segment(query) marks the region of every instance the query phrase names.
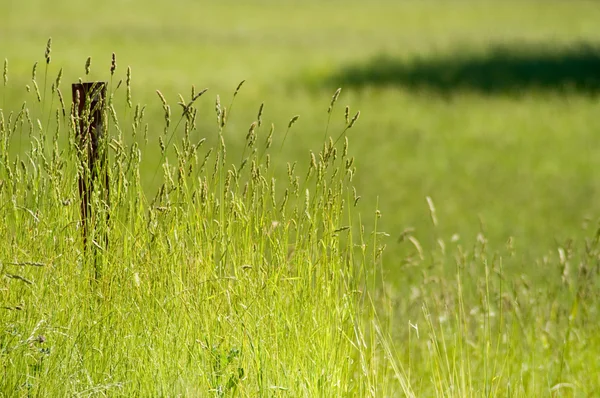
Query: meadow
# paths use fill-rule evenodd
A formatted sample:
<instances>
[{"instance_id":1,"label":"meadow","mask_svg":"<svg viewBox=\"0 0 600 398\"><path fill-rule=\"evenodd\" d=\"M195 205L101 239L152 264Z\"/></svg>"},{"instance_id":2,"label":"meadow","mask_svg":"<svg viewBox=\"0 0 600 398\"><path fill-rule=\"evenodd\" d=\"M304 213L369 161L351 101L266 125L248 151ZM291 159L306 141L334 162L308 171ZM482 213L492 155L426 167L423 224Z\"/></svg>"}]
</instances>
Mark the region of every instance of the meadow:
<instances>
[{"instance_id":1,"label":"meadow","mask_svg":"<svg viewBox=\"0 0 600 398\"><path fill-rule=\"evenodd\" d=\"M597 334L600 262L598 147L600 74L599 8L593 1L282 1L210 2L106 1L99 4L10 0L0 18L0 61L6 59L0 98L0 275L0 396L594 396L600 393L600 339ZM111 197L93 196L94 229L88 247L82 245L77 182L81 153L70 113L71 85L80 79L109 81L110 106L105 113ZM57 86L66 104L64 114Z\"/></svg>"}]
</instances>

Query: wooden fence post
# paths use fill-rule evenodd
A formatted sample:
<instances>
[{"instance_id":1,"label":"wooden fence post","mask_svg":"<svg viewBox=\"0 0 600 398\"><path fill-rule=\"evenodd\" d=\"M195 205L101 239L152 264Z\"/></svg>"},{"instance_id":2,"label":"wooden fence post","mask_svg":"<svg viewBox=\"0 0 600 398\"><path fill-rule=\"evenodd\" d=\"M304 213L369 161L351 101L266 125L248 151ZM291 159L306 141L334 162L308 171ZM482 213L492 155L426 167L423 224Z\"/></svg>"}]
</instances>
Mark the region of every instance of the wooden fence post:
<instances>
[{"instance_id":1,"label":"wooden fence post","mask_svg":"<svg viewBox=\"0 0 600 398\"><path fill-rule=\"evenodd\" d=\"M105 222L103 230L99 236L102 242L92 242L95 253L97 246L107 249L108 239L107 232L108 208L102 221L92 214L91 196L95 189L104 189L99 194L108 207L109 188L107 155L106 148L101 147L104 126L102 125L104 108L106 103L107 82L84 82L72 84L73 108L77 124L82 165L82 171L79 176L79 190L81 201L81 214L84 252L87 247L90 228L95 228L100 221ZM96 278L99 273L98 265L96 262ZM93 187L95 183L99 183L97 187Z\"/></svg>"}]
</instances>

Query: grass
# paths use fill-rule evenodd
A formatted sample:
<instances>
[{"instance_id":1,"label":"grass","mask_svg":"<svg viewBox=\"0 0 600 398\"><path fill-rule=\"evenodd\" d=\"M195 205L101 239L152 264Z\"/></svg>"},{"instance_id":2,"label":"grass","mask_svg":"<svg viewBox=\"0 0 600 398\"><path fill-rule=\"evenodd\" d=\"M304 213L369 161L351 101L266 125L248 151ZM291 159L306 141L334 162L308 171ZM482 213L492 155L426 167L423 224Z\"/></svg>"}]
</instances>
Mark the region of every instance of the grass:
<instances>
[{"instance_id":1,"label":"grass","mask_svg":"<svg viewBox=\"0 0 600 398\"><path fill-rule=\"evenodd\" d=\"M100 149L109 153L110 196L100 187L92 191L87 245L82 245L77 177L91 179L78 121L91 111L63 114L61 105L44 112L48 103L59 103L57 90L21 113L2 114L2 217L3 221L2 272L2 393L8 395L232 395L361 395L386 388L374 366L377 356L364 327L372 308L369 291L378 236L364 231L352 210L355 192L350 185L354 171L348 156L348 142L328 142L319 154L308 157L308 173L300 175L289 164L287 183L274 179L271 163L272 134L259 113L246 134L246 158L229 161L225 139L232 108L216 103L217 124L212 130L220 145L205 149L203 140L190 140L197 131L195 103L204 92L193 93L185 105L185 114L177 119L165 100L165 134L161 134L160 187L155 196L147 197L142 187L140 164L143 151L132 135L145 123L140 108L126 107L121 119L112 100L117 86L111 84L102 120L106 128ZM23 157L10 158L12 135L28 135L27 149ZM178 155L168 156L169 145ZM127 126L128 144L121 126Z\"/></svg>"},{"instance_id":2,"label":"grass","mask_svg":"<svg viewBox=\"0 0 600 398\"><path fill-rule=\"evenodd\" d=\"M49 5L42 2L14 7L2 17L2 36L16 38L2 43L0 53L11 61L12 80L7 98L17 103L30 77L31 60L40 58L39 46L50 36L54 37L55 61L64 68L65 78L75 82L82 74L86 56L93 57L90 79L104 79L112 51L118 55L121 66L132 65L133 90L140 102L148 104L148 116L158 121L162 118L161 106L153 98L159 88L171 102L177 102L177 93L189 91L189 84L210 88L215 93L227 93L238 81L247 80L237 113L244 124L255 116L259 104L265 101L265 114L282 130L293 115L300 114L301 134L291 134L284 154L290 160L301 160L306 148L318 150L327 118L327 99L338 86L322 87L321 82L354 65L367 65L383 53L405 66L418 59L426 64L450 58L489 53L494 47L541 48L553 53L577 44L596 44L598 11L593 2L577 1L575 5L556 2L477 2L429 3L376 1L365 7L362 2L304 2L301 8L287 2L260 1L231 7L226 2L219 5L189 2L173 7L154 2L142 7L136 1L125 4L108 1L84 20L77 17L89 11L86 6L62 2ZM596 168L593 132L597 127L597 100L577 93L527 90L517 97L501 94L488 96L458 91L449 96L415 92L412 88L392 84L380 88L370 85L360 92L344 85L340 102L362 112L362 119L352 135L356 146L372 148L356 158L367 179L356 177L366 208L374 208L377 196L386 196L381 202L382 228L397 238L406 227L414 227L420 240L428 240L429 229L424 198L431 195L446 219L441 225L450 234L458 233L470 242L477 236L481 218L489 236L498 242L513 237L519 248L531 254L529 260L544 255L556 241L572 236L584 237L580 223L600 210L592 199L599 186L590 177ZM212 114L211 103L200 103L202 114ZM234 141L230 150L241 150L242 145ZM343 123L340 115L333 123ZM124 68L118 78L125 79Z\"/></svg>"},{"instance_id":3,"label":"grass","mask_svg":"<svg viewBox=\"0 0 600 398\"><path fill-rule=\"evenodd\" d=\"M598 10L593 2L369 2L293 3L258 1L241 5L182 2L176 5L105 2L88 17L89 6L66 2L21 4L0 16L0 35L14 39L0 43L0 55L9 59L9 79L0 96L4 124L2 172L1 321L2 395L180 395L429 396L597 396L598 340L594 328L598 305L597 170L597 99L594 90L563 89L563 82L581 78L570 66L548 81L533 84L513 55L540 62L532 47L556 54L575 45L596 48ZM53 112L61 106L51 87L61 67L65 101L70 102L68 85L79 78L109 80L110 54L116 52L118 68L110 83L116 118L109 114L111 191L108 251L81 246L77 184L78 153L69 119ZM441 94L432 76L419 74L422 84L408 85L402 74L416 64L438 71L451 67L456 71L509 68L510 79L444 80ZM326 82L357 65L367 78L355 89L347 79L332 113L326 112L335 86ZM189 101L190 84L211 89L194 102L195 121L180 116L179 91ZM341 155L347 134L356 169L351 180ZM385 53L393 71L382 86L371 78L381 76L380 55ZM53 37L52 61L46 74L40 44ZM310 151L328 176L319 183L315 172L305 181L311 162ZM331 148L322 138L339 136L336 162L324 161ZM344 106L350 104L349 120L361 109L359 121L347 132ZM37 99L30 66L36 61L41 102ZM108 208L99 196L94 205L100 221ZM248 79L233 100L229 93L242 79ZM13 124L25 100L28 116ZM214 110L217 93L226 121ZM271 146L266 149L271 122L275 125ZM511 56L498 58L497 48L509 49ZM523 82L523 89L503 89L516 81ZM83 70L87 55L91 57L91 72ZM135 107L146 103L143 119ZM165 109L172 115L165 130ZM255 190L243 196L245 183ZM100 223L98 241L107 228ZM288 203L281 209L287 187Z\"/></svg>"},{"instance_id":4,"label":"grass","mask_svg":"<svg viewBox=\"0 0 600 398\"><path fill-rule=\"evenodd\" d=\"M314 84L335 75L351 65L366 65L382 53L405 66L420 58L425 65L455 56L459 60L470 54L485 54L496 47L544 48L551 53L580 43L595 45L597 10L593 2L578 1L575 5L556 2L477 2L429 3L376 1L365 7L362 2L304 2L301 8L287 2L260 1L230 8L227 2L217 5L185 1L175 8L154 2L144 7L135 2L124 4L108 1L84 20L77 17L89 11L86 6L62 2L49 5L42 2L14 7L2 17L2 35L18 41L3 43L0 52L11 61L12 79L8 98L19 98L29 77L32 59L39 59L39 46L50 36L54 37L55 59L64 69L65 78L75 82L82 74L86 56L93 57L91 79L104 79L112 51L118 55L121 66L131 65L134 77L133 90L140 102L148 104L148 117L162 119L161 107L153 98L159 88L171 102L177 102L177 93L189 91L188 84L211 88L214 93L227 93L238 81L247 80L237 113L244 123L255 116L259 103L265 101L265 115L282 129L293 115L300 114L301 134L291 134L284 153L289 160L301 160L305 147L316 151L322 141L328 97L338 86L312 88ZM352 135L357 146L372 148L356 157L367 178L357 180L365 205L374 208L377 195L387 197L381 202L382 228L397 237L406 227L414 227L421 241L429 235L424 198L431 195L446 219L442 224L449 234L458 233L470 242L479 232L480 217L495 241L503 241L512 236L519 247L537 257L545 254L556 238L585 235L580 228L582 220L600 211L592 198L599 186L590 178L596 167L592 133L597 127L597 101L576 92L564 96L561 92L526 90L520 97L459 92L445 97L391 84L381 88L370 85L360 92L344 85L340 102L362 111L362 119ZM212 103L199 104L203 114L210 115ZM241 145L234 141L230 150L241 150ZM526 18L535 14L535 24ZM340 116L332 122L343 122Z\"/></svg>"}]
</instances>

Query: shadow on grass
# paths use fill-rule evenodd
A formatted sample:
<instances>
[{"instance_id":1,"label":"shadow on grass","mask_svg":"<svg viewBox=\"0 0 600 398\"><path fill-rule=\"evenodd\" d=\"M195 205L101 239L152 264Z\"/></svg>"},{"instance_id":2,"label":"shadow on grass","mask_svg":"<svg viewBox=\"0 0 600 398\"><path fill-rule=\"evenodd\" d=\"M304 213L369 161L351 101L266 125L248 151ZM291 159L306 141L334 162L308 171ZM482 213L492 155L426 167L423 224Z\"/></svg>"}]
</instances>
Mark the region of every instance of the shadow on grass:
<instances>
[{"instance_id":1,"label":"shadow on grass","mask_svg":"<svg viewBox=\"0 0 600 398\"><path fill-rule=\"evenodd\" d=\"M481 54L458 52L452 55L416 59L412 61L402 61L389 56L379 56L364 64L345 67L329 78L329 83L345 87L392 86L450 94L455 91L468 91L486 94L517 93L532 91L578 92L592 95L600 93L600 45L579 44L559 49L541 46L533 47L496 46Z\"/></svg>"}]
</instances>

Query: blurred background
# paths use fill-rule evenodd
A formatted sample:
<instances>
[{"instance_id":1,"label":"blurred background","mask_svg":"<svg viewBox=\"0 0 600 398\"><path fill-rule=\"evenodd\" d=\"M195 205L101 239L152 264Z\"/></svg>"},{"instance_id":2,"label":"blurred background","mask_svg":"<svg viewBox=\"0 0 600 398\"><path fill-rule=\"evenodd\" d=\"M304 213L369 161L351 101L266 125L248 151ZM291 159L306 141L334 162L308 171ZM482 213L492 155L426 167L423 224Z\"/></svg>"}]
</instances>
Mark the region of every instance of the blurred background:
<instances>
[{"instance_id":1,"label":"blurred background","mask_svg":"<svg viewBox=\"0 0 600 398\"><path fill-rule=\"evenodd\" d=\"M199 100L201 125L196 135L212 138L216 129L214 106L216 94L228 105L239 82L246 79L230 115L228 146L233 153L242 149L248 126L255 120L260 103L265 102L264 121L275 123L276 139L281 140L291 116L300 115L276 161L283 170L286 160L308 165L308 150L319 151L326 133L329 101L336 88L343 88L326 135L338 136L345 124L343 107L361 111L361 118L349 132L350 152L356 159L356 180L364 221L372 226L376 205L382 212L379 229L389 234L384 266L390 280L400 281L407 272L403 259L416 249L401 238L408 228L426 250L444 243L470 247L478 236L484 236L493 247L503 248L508 240L516 252L515 267L531 263L543 255L568 238L592 235L600 213L600 143L600 8L595 1L516 0L512 1L285 0L205 1L107 0L100 2L4 0L0 21L0 58L9 60L9 84L0 100L4 109L20 109L23 101L35 102L24 86L30 84L33 62L39 62L38 82L44 74L44 50L48 36L53 39L49 81L63 68L63 91L80 77L90 80L110 80L111 53L116 53L118 66L113 83L125 78L127 66L131 66L134 103L147 104L150 124L149 151L145 152L149 184L159 159L158 138L163 128L163 110L155 91L159 88L173 105L181 92L187 99L192 85L211 90ZM435 203L438 225L432 225L426 197ZM91 75L85 78L84 66L87 56L92 56ZM116 93L122 102L125 90Z\"/></svg>"}]
</instances>

